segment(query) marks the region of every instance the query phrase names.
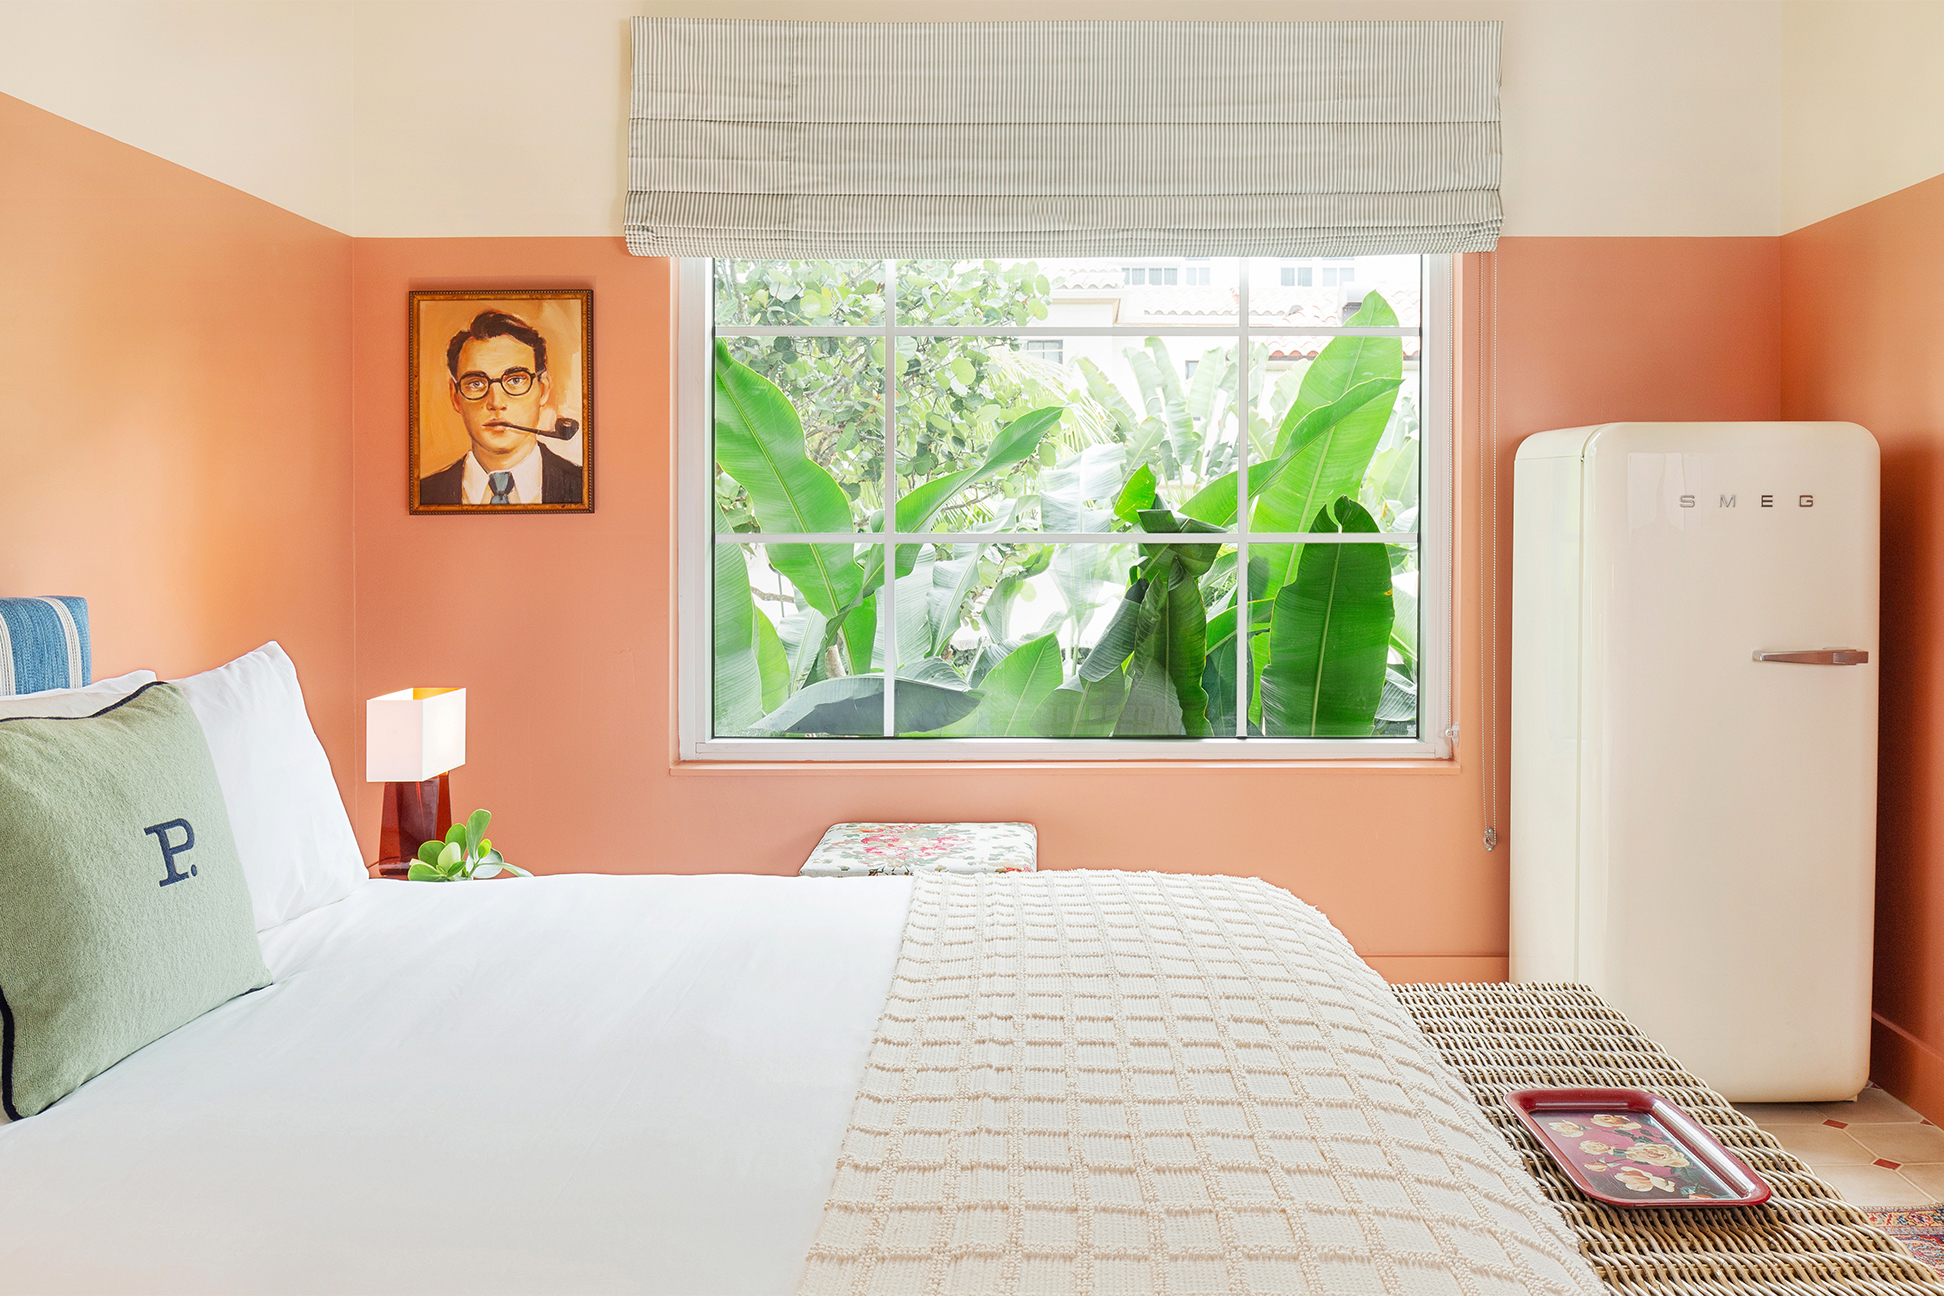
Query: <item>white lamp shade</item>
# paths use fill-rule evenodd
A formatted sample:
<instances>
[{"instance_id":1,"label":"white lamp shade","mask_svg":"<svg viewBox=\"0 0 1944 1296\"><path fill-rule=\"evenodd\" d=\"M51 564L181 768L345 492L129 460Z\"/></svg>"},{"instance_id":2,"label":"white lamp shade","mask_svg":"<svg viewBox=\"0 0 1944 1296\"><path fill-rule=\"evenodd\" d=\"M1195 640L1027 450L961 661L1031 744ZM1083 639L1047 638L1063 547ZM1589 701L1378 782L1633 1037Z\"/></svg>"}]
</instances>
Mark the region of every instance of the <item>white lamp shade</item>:
<instances>
[{"instance_id":1,"label":"white lamp shade","mask_svg":"<svg viewBox=\"0 0 1944 1296\"><path fill-rule=\"evenodd\" d=\"M382 695L367 701L367 782L421 782L465 763L465 688L411 688Z\"/></svg>"}]
</instances>

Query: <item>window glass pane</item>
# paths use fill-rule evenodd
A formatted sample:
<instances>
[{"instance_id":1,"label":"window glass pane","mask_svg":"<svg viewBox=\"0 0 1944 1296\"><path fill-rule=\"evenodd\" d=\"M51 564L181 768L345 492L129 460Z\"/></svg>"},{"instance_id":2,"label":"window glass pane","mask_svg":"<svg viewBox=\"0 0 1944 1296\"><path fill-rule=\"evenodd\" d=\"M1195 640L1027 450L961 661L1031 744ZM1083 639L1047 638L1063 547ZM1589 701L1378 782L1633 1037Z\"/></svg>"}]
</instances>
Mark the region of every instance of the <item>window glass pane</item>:
<instances>
[{"instance_id":1,"label":"window glass pane","mask_svg":"<svg viewBox=\"0 0 1944 1296\"><path fill-rule=\"evenodd\" d=\"M1013 527L1032 513L1042 460L1056 455L1057 432L1026 448L1024 456L994 455L1002 430L1035 409L1067 406L1073 382L1069 367L1042 354L1033 354L1016 338L905 336L898 340L897 397L901 496L910 496L926 483L959 476L961 484L938 497L923 517L913 504L900 504L904 526L943 530Z\"/></svg>"},{"instance_id":2,"label":"window glass pane","mask_svg":"<svg viewBox=\"0 0 1944 1296\"><path fill-rule=\"evenodd\" d=\"M902 325L1036 327L1045 323L1055 288L1041 262L1014 258L1001 260L906 260L895 263L898 323ZM1097 273L1109 276L1109 286L1118 291L1125 271L1119 263L1101 262Z\"/></svg>"},{"instance_id":3,"label":"window glass pane","mask_svg":"<svg viewBox=\"0 0 1944 1296\"><path fill-rule=\"evenodd\" d=\"M1250 261L1250 315L1252 327L1301 327L1305 325L1338 326L1348 318L1343 308L1368 300L1372 293L1380 295L1398 327L1419 328L1421 317L1421 258L1414 256L1360 257L1353 262L1319 266L1301 265L1293 268L1266 260Z\"/></svg>"},{"instance_id":4,"label":"window glass pane","mask_svg":"<svg viewBox=\"0 0 1944 1296\"><path fill-rule=\"evenodd\" d=\"M870 673L876 666L870 600L863 600L839 623L818 608L830 611L833 585L847 604L858 582L831 581L826 573L852 567L861 575L873 550L869 546L724 543L714 544L713 724L716 736L776 737L811 734L878 737L882 735L882 693L877 692L877 711L872 711L868 687L828 682Z\"/></svg>"},{"instance_id":5,"label":"window glass pane","mask_svg":"<svg viewBox=\"0 0 1944 1296\"><path fill-rule=\"evenodd\" d=\"M779 336L725 338L734 359L780 389L795 412L805 454L836 481L848 503L848 515L834 511L796 513L795 531L811 527L846 530L865 525L882 504L884 398L880 363L882 341L872 338ZM774 518L765 529L761 508L722 460L726 448L717 440L718 468L716 479L717 531L779 529ZM764 463L786 452L795 430L785 420L765 422L751 430Z\"/></svg>"},{"instance_id":6,"label":"window glass pane","mask_svg":"<svg viewBox=\"0 0 1944 1296\"><path fill-rule=\"evenodd\" d=\"M1254 532L1312 531L1318 511L1344 494L1358 501L1385 531L1415 531L1418 501L1420 428L1419 339L1272 335L1256 338L1250 454L1252 463L1278 461L1301 436L1300 423L1311 411L1330 405L1360 383L1379 383L1368 402L1345 411L1329 425L1327 440L1319 439L1290 457L1289 466L1253 493L1249 525ZM1384 390L1382 382L1397 381L1396 389Z\"/></svg>"},{"instance_id":7,"label":"window glass pane","mask_svg":"<svg viewBox=\"0 0 1944 1296\"><path fill-rule=\"evenodd\" d=\"M1157 504L1176 509L1216 478L1234 471L1237 427L1235 341L1228 337L1077 336L1062 339L1059 364L1015 338L901 337L898 380L900 495L907 496L943 479L985 467L1011 436L1014 422L1039 409L1058 409L1059 419L1040 435L1028 454L946 495L923 529L950 530L987 527L1064 532L1109 532L1133 527L1132 513L1116 518L1115 505L1135 478L1152 483L1152 497L1129 498L1128 509Z\"/></svg>"},{"instance_id":8,"label":"window glass pane","mask_svg":"<svg viewBox=\"0 0 1944 1296\"><path fill-rule=\"evenodd\" d=\"M1181 263L1133 265L1097 257L1031 260L953 261L901 261L897 263L898 322L902 325L1041 327L1125 327L1135 330L1156 325L1232 326L1235 321L1234 289L1239 262L1217 258L1205 265L1210 275L1196 286L1181 279Z\"/></svg>"},{"instance_id":9,"label":"window glass pane","mask_svg":"<svg viewBox=\"0 0 1944 1296\"><path fill-rule=\"evenodd\" d=\"M1252 545L1250 566L1251 732L1273 737L1415 737L1418 733L1418 578L1416 546L1373 543L1338 543L1297 546Z\"/></svg>"},{"instance_id":10,"label":"window glass pane","mask_svg":"<svg viewBox=\"0 0 1944 1296\"><path fill-rule=\"evenodd\" d=\"M938 713L952 708L954 699L941 691L969 687L981 695L976 707L928 737L1139 737L1234 736L1235 688L1233 614L1227 611L1235 577L1233 548L1211 545L1060 544L1056 545L969 543L929 546L897 588L901 693L907 678L919 680ZM1228 665L1206 662L1211 634L1226 634Z\"/></svg>"},{"instance_id":11,"label":"window glass pane","mask_svg":"<svg viewBox=\"0 0 1944 1296\"><path fill-rule=\"evenodd\" d=\"M883 315L883 261L758 261L722 259L715 261L715 317L718 325L859 326L880 323Z\"/></svg>"}]
</instances>

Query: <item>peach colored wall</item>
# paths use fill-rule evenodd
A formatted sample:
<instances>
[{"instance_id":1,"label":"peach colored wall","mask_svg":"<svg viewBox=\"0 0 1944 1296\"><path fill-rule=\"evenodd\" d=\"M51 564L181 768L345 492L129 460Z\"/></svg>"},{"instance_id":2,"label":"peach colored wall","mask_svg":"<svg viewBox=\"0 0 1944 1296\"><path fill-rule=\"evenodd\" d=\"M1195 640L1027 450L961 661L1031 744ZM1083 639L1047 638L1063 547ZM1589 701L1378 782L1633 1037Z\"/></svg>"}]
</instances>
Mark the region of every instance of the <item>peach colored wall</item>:
<instances>
[{"instance_id":1,"label":"peach colored wall","mask_svg":"<svg viewBox=\"0 0 1944 1296\"><path fill-rule=\"evenodd\" d=\"M852 818L1028 819L1038 823L1046 865L1255 872L1322 907L1366 954L1395 975L1504 975L1507 851L1484 852L1477 736L1476 459L1461 453L1457 693L1464 738L1457 761L1409 766L1074 765L1056 768L725 768L675 764L670 270L664 262L628 258L617 239L358 239L354 272L359 696L411 685L461 684L469 688L469 763L453 776L457 808L492 807L496 836L516 861L543 871L793 871L828 823ZM1774 239L1508 239L1500 246L1503 517L1509 517L1510 454L1522 434L1607 417L1767 418L1775 415L1777 268ZM411 288L592 287L599 509L592 516L412 517L405 512L406 293ZM376 787L356 797L354 819L368 848L376 845Z\"/></svg>"},{"instance_id":2,"label":"peach colored wall","mask_svg":"<svg viewBox=\"0 0 1944 1296\"><path fill-rule=\"evenodd\" d=\"M1874 432L1882 448L1882 655L1879 769L1878 880L1873 1077L1933 1119L1944 1121L1944 825L1935 806L1944 772L1944 655L1938 642L1944 545L1937 521L1944 512L1944 364L1933 321L1944 282L1944 175L1788 234L1781 240L1784 283L1784 418L1854 420Z\"/></svg>"},{"instance_id":3,"label":"peach colored wall","mask_svg":"<svg viewBox=\"0 0 1944 1296\"><path fill-rule=\"evenodd\" d=\"M97 676L148 666L168 676L204 670L276 637L301 668L313 720L347 793L358 772L349 764L360 716L352 686L351 385L349 296L352 240L249 195L0 94L5 173L0 208L0 317L7 321L6 416L0 423L0 594L79 594L89 599Z\"/></svg>"},{"instance_id":4,"label":"peach colored wall","mask_svg":"<svg viewBox=\"0 0 1944 1296\"><path fill-rule=\"evenodd\" d=\"M1511 496L1516 445L1533 432L1620 420L1771 420L1779 417L1781 280L1777 238L1510 238L1499 243L1499 492L1496 561L1499 635L1495 692L1502 736L1510 731ZM1500 750L1496 790L1504 832L1509 751ZM1468 324L1490 347L1489 307L1484 324ZM1477 390L1489 406L1490 384ZM1484 297L1493 299L1488 269Z\"/></svg>"}]
</instances>

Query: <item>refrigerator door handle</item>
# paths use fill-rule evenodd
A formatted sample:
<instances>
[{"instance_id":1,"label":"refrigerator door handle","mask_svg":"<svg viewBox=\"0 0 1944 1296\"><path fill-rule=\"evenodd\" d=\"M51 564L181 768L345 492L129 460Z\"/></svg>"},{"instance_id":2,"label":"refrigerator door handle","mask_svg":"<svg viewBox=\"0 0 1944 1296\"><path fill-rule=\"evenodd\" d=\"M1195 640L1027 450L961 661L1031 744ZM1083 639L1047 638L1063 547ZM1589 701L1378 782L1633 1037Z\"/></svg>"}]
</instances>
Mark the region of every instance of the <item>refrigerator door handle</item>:
<instances>
[{"instance_id":1,"label":"refrigerator door handle","mask_svg":"<svg viewBox=\"0 0 1944 1296\"><path fill-rule=\"evenodd\" d=\"M1869 654L1866 650L1848 649L1832 649L1828 650L1764 652L1756 650L1752 659L1758 662L1773 662L1816 665L1845 666L1869 663Z\"/></svg>"}]
</instances>

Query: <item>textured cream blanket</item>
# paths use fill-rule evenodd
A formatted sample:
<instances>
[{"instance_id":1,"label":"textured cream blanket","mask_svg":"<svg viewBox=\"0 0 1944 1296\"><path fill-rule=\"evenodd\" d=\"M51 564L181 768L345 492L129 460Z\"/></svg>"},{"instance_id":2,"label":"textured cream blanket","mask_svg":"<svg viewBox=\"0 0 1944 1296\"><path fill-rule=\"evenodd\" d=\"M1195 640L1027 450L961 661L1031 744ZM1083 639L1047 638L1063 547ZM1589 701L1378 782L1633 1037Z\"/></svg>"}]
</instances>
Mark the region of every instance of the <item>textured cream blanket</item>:
<instances>
[{"instance_id":1,"label":"textured cream blanket","mask_svg":"<svg viewBox=\"0 0 1944 1296\"><path fill-rule=\"evenodd\" d=\"M1018 875L919 877L897 967L800 1292L807 1296L972 1293L1260 1293L1512 1296L1602 1291L1567 1230L1371 969L1319 912L1261 881L1224 877L1065 871Z\"/></svg>"}]
</instances>

